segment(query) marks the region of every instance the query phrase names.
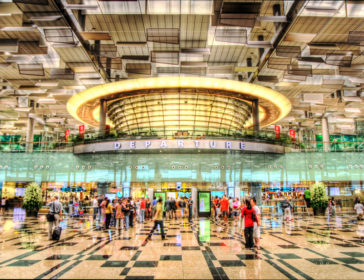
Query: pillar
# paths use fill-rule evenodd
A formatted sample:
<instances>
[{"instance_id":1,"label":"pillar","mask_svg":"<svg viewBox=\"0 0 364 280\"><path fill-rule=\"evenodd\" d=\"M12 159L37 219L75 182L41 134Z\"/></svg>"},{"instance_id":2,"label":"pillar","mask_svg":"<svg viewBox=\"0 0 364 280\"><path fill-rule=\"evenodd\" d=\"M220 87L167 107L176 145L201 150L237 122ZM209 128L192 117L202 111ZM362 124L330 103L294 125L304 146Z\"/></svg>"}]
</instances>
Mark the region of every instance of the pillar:
<instances>
[{"instance_id":1,"label":"pillar","mask_svg":"<svg viewBox=\"0 0 364 280\"><path fill-rule=\"evenodd\" d=\"M260 129L259 124L259 103L257 99L252 101L252 111L253 123L253 127L254 133L258 133Z\"/></svg>"},{"instance_id":2,"label":"pillar","mask_svg":"<svg viewBox=\"0 0 364 280\"><path fill-rule=\"evenodd\" d=\"M153 188L148 188L148 197L150 201L153 201L154 192Z\"/></svg>"},{"instance_id":3,"label":"pillar","mask_svg":"<svg viewBox=\"0 0 364 280\"><path fill-rule=\"evenodd\" d=\"M191 195L193 203L193 217L196 217L197 215L197 211L198 199L198 195L197 188L195 187L191 187Z\"/></svg>"},{"instance_id":4,"label":"pillar","mask_svg":"<svg viewBox=\"0 0 364 280\"><path fill-rule=\"evenodd\" d=\"M235 193L235 198L238 198L240 201L240 187L235 187L235 191L234 189Z\"/></svg>"},{"instance_id":5,"label":"pillar","mask_svg":"<svg viewBox=\"0 0 364 280\"><path fill-rule=\"evenodd\" d=\"M257 205L261 205L262 201L262 194L261 183L257 182L251 182L249 189L250 194L251 192L251 197L255 197L257 202Z\"/></svg>"},{"instance_id":6,"label":"pillar","mask_svg":"<svg viewBox=\"0 0 364 280\"><path fill-rule=\"evenodd\" d=\"M104 135L106 127L106 121L107 103L105 99L100 99L100 119L99 128L100 134Z\"/></svg>"},{"instance_id":7,"label":"pillar","mask_svg":"<svg viewBox=\"0 0 364 280\"><path fill-rule=\"evenodd\" d=\"M32 153L31 152L33 151L33 147L34 131L34 125L35 123L33 118L28 117L27 125L26 136L26 152Z\"/></svg>"},{"instance_id":8,"label":"pillar","mask_svg":"<svg viewBox=\"0 0 364 280\"><path fill-rule=\"evenodd\" d=\"M328 121L326 117L323 117L322 120L322 132L323 150L324 152L328 152L330 151L329 134Z\"/></svg>"}]
</instances>

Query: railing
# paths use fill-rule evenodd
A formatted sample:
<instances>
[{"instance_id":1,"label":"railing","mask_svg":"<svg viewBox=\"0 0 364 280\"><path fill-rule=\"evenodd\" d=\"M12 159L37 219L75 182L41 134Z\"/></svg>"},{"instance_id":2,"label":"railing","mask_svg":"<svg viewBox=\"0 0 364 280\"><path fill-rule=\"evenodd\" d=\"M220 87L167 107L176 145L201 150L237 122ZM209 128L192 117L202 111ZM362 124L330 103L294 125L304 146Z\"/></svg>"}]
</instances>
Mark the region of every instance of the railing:
<instances>
[{"instance_id":1,"label":"railing","mask_svg":"<svg viewBox=\"0 0 364 280\"><path fill-rule=\"evenodd\" d=\"M183 136L151 135L120 135L112 134L107 135L96 133L86 133L82 139L80 136L71 136L68 142L63 140L55 141L41 141L26 143L24 140L15 138L9 139L11 141L0 141L0 152L72 152L74 144L75 145L110 141L125 140L152 139L213 139L217 140L221 139L226 140L232 140L267 143L279 145L287 147L286 152L364 152L364 141L360 141L362 137L356 137L356 141L340 141L336 140L327 142L319 141L306 141L302 143L295 141L293 141L288 137L282 134L280 139L276 139L274 134L269 131L261 131L258 133L253 133L251 132L243 134L216 136L212 135L194 136L187 135Z\"/></svg>"}]
</instances>

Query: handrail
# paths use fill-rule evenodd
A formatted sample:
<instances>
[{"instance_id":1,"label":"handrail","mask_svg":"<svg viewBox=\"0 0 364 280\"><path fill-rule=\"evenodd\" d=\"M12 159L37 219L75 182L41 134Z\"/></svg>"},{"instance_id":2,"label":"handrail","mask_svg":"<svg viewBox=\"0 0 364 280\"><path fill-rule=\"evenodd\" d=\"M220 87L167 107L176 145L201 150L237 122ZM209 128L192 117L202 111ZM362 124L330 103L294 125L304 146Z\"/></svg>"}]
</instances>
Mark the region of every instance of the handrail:
<instances>
[{"instance_id":1,"label":"handrail","mask_svg":"<svg viewBox=\"0 0 364 280\"><path fill-rule=\"evenodd\" d=\"M26 152L27 145L32 147L32 152L72 152L75 145L112 141L125 140L162 139L197 139L195 140L205 139L220 140L218 139L229 140L235 140L249 142L257 142L275 144L287 147L286 152L364 152L364 141L360 141L358 136L355 141L340 141L336 140L327 142L321 141L307 141L301 142L293 141L287 137L283 137L280 139L276 139L266 132L262 133L258 133L254 135L250 134L233 136L232 135L220 136L179 136L169 137L145 135L133 136L129 135L120 137L113 135L106 136L97 133L85 135L84 140L78 136L66 142L65 140L53 141L39 141L26 143L26 141L14 138L9 141L0 141L0 152Z\"/></svg>"}]
</instances>

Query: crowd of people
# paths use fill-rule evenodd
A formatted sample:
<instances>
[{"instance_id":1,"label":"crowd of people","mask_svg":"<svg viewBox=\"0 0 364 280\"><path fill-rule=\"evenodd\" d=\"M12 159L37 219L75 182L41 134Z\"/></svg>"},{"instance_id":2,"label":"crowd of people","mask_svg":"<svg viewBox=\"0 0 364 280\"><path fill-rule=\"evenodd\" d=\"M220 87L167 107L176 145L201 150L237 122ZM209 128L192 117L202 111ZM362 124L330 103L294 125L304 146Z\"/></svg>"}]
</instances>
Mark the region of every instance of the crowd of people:
<instances>
[{"instance_id":1,"label":"crowd of people","mask_svg":"<svg viewBox=\"0 0 364 280\"><path fill-rule=\"evenodd\" d=\"M92 199L93 215L93 219L99 221L103 229L108 230L111 226L118 230L127 230L137 222L142 224L149 220L154 221L154 226L147 239L150 239L155 229L159 226L161 230L161 237L165 240L164 227L163 221L187 217L191 222L193 215L193 202L191 198L177 198L169 197L165 201L160 197L158 198L154 197L152 201L147 198L123 198L111 200L103 195L98 196L96 194ZM240 220L245 239L245 247L249 249L260 249L261 211L258 206L255 198L247 198L243 200L228 198L225 194L222 198L216 197L212 199L211 208L211 215L217 224L228 226L229 219L231 219L235 225L238 225ZM281 204L283 215L283 223L293 221L293 216L292 214L293 206L289 198L285 198ZM54 202L57 207L50 207L51 212L57 215L55 221L50 224L49 233L50 235L53 227L58 225L62 215L62 208L60 203ZM354 208L357 213L357 219L362 221L364 213L364 205L356 198ZM335 215L335 199L331 198L328 204L328 211L329 215ZM56 202L57 199L51 200Z\"/></svg>"}]
</instances>

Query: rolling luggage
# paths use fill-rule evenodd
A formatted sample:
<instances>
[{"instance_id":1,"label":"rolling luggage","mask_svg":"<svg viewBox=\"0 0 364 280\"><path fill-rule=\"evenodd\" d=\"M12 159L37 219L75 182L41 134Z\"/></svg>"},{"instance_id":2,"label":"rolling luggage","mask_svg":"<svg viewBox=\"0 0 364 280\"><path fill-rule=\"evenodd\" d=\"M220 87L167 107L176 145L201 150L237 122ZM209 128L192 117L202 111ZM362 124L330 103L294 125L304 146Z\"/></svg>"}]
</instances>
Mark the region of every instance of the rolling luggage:
<instances>
[{"instance_id":1,"label":"rolling luggage","mask_svg":"<svg viewBox=\"0 0 364 280\"><path fill-rule=\"evenodd\" d=\"M55 227L52 234L52 240L60 241L59 240L61 235L62 229L59 225L58 227Z\"/></svg>"}]
</instances>

